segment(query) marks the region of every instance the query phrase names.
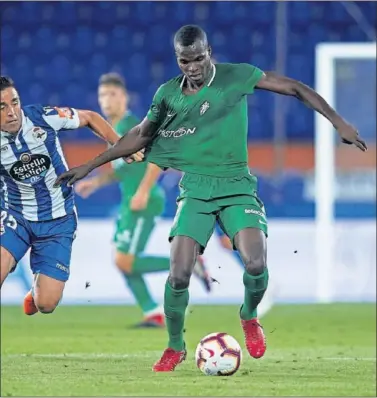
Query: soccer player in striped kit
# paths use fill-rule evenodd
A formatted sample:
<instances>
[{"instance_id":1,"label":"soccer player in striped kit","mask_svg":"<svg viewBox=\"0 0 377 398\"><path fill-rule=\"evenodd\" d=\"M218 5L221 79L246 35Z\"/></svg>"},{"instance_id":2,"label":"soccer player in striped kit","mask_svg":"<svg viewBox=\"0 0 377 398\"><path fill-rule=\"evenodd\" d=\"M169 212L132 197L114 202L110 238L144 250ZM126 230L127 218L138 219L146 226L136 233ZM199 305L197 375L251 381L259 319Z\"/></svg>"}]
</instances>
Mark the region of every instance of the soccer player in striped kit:
<instances>
[{"instance_id":1,"label":"soccer player in striped kit","mask_svg":"<svg viewBox=\"0 0 377 398\"><path fill-rule=\"evenodd\" d=\"M1 137L0 148L1 154L0 175L1 193L0 197L1 221L0 227L1 245L1 285L30 247L30 264L34 277L34 286L24 299L24 311L28 316L37 313L52 313L61 299L66 282L69 278L72 244L75 238L77 223L73 190L69 187L54 187L55 178L68 169L59 140L58 133L65 130L71 130L86 126L110 144L118 142L118 136L109 123L97 113L91 111L36 105L21 106L21 101L11 78L1 76L0 81L1 105ZM139 153L134 159L140 160L143 154Z\"/></svg>"}]
</instances>

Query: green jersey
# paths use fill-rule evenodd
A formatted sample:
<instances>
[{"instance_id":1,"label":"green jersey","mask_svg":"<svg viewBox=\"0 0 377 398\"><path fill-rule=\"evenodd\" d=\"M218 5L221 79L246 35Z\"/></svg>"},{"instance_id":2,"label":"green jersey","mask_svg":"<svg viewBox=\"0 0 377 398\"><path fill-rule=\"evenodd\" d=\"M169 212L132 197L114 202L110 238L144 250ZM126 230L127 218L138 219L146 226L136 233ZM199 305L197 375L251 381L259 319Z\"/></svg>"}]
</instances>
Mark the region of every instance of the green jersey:
<instances>
[{"instance_id":1,"label":"green jersey","mask_svg":"<svg viewBox=\"0 0 377 398\"><path fill-rule=\"evenodd\" d=\"M119 181L122 197L121 207L125 210L128 209L130 201L136 192L145 174L148 163L146 162L135 162L128 164L122 159L117 159L111 163L116 177ZM164 203L164 195L162 190L157 184L151 189L149 202L146 210L149 210L153 213L159 214L158 213L162 212ZM120 137L126 134L132 128L141 122L132 113L128 112L114 127L114 129Z\"/></svg>"},{"instance_id":2,"label":"green jersey","mask_svg":"<svg viewBox=\"0 0 377 398\"><path fill-rule=\"evenodd\" d=\"M206 86L193 95L185 95L182 90L185 77L181 75L168 81L159 88L155 95L147 117L151 121L159 125L156 136L148 151L148 160L164 168L170 167L184 172L221 177L229 177L236 176L248 171L247 146L248 118L247 95L253 93L256 85L263 75L262 71L254 66L247 64L239 64L222 63L213 65L212 74Z\"/></svg>"}]
</instances>

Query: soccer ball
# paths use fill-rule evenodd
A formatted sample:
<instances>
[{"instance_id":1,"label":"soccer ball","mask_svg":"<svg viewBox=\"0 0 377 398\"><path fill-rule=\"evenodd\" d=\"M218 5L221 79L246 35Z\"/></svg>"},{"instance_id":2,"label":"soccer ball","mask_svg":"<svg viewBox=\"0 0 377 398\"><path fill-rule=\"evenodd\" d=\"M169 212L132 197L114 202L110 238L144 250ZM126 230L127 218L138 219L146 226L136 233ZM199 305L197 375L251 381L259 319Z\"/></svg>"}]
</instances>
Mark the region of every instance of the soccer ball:
<instances>
[{"instance_id":1,"label":"soccer ball","mask_svg":"<svg viewBox=\"0 0 377 398\"><path fill-rule=\"evenodd\" d=\"M213 333L204 337L197 346L195 357L197 366L204 374L212 376L229 376L235 374L239 368L242 360L242 352L239 344L236 339L226 333Z\"/></svg>"}]
</instances>

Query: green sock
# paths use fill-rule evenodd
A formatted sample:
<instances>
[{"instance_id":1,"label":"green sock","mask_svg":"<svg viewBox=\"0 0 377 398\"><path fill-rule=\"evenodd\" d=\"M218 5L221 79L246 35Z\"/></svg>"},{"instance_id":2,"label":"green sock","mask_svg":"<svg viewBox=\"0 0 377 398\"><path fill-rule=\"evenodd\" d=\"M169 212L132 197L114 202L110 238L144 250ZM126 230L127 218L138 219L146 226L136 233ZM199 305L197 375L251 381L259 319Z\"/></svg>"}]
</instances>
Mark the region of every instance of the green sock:
<instances>
[{"instance_id":1,"label":"green sock","mask_svg":"<svg viewBox=\"0 0 377 398\"><path fill-rule=\"evenodd\" d=\"M168 271L170 268L170 259L167 257L151 257L148 256L144 257L135 257L135 259L132 268L132 274L142 274L163 271Z\"/></svg>"},{"instance_id":2,"label":"green sock","mask_svg":"<svg viewBox=\"0 0 377 398\"><path fill-rule=\"evenodd\" d=\"M164 309L169 337L168 347L178 351L181 351L185 349L185 345L183 335L185 317L185 313L189 300L189 293L188 288L179 290L176 290L172 288L168 280L165 285L164 304Z\"/></svg>"},{"instance_id":3,"label":"green sock","mask_svg":"<svg viewBox=\"0 0 377 398\"><path fill-rule=\"evenodd\" d=\"M147 285L143 277L139 275L127 274L124 273L125 280L135 299L137 303L141 308L144 313L152 310L158 307L158 305L152 298Z\"/></svg>"},{"instance_id":4,"label":"green sock","mask_svg":"<svg viewBox=\"0 0 377 398\"><path fill-rule=\"evenodd\" d=\"M266 267L261 274L254 276L249 274L245 271L243 275L243 281L245 288L244 298L244 302L241 308L240 315L242 320L249 320L257 316L257 307L261 301L263 297L268 285L269 273Z\"/></svg>"}]
</instances>

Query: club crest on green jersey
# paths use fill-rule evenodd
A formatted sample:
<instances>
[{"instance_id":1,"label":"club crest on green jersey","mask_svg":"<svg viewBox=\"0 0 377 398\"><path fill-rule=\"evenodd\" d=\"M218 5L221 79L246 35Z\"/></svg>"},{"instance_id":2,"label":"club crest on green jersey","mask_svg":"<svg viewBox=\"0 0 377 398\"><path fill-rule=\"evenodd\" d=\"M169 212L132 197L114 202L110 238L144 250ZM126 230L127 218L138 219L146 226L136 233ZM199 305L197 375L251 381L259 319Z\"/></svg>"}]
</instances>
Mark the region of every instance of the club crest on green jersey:
<instances>
[{"instance_id":1,"label":"club crest on green jersey","mask_svg":"<svg viewBox=\"0 0 377 398\"><path fill-rule=\"evenodd\" d=\"M200 115L202 115L209 109L210 105L208 101L206 101L201 105L200 110Z\"/></svg>"}]
</instances>

